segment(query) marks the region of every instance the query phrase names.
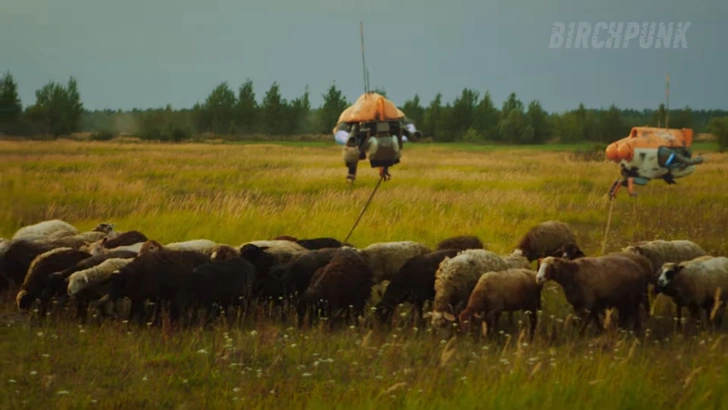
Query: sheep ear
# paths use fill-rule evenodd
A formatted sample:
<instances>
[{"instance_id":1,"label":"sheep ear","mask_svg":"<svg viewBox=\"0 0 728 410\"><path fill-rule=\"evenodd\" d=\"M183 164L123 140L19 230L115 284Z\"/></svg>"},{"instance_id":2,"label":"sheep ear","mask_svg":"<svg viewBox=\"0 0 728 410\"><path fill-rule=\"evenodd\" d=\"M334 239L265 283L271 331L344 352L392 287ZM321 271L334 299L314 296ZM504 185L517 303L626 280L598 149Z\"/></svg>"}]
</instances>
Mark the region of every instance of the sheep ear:
<instances>
[{"instance_id":1,"label":"sheep ear","mask_svg":"<svg viewBox=\"0 0 728 410\"><path fill-rule=\"evenodd\" d=\"M449 321L452 322L456 321L456 320L455 316L448 312L444 312L443 315L444 318Z\"/></svg>"}]
</instances>

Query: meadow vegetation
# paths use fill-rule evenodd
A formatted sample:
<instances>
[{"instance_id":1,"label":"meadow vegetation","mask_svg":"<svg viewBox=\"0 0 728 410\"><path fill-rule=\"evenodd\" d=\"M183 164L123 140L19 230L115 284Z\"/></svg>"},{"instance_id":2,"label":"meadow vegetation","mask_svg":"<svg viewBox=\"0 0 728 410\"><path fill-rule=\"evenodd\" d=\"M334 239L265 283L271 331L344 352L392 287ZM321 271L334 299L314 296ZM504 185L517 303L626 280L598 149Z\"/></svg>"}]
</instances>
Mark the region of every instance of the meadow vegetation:
<instances>
[{"instance_id":1,"label":"meadow vegetation","mask_svg":"<svg viewBox=\"0 0 728 410\"><path fill-rule=\"evenodd\" d=\"M373 324L370 313L360 326L331 331L321 327L298 329L294 317L266 317L266 311L240 313L209 328L140 327L124 322L94 321L82 326L68 312L57 311L44 321L18 314L9 293L0 304L0 402L3 408L378 408L509 408L720 409L728 399L726 329L678 328L673 304L662 296L658 297L644 338L617 331L608 322L606 332L579 337L572 328L571 310L558 286L550 282L543 291L544 302L535 339L529 342L522 333L528 321L516 313L512 325L504 315L494 339L414 327L408 306L401 307L391 330ZM201 238L237 245L247 241L285 235L306 238L329 236L344 239L377 181L377 172L362 161L356 185L347 188L340 149L332 144L186 144L58 141L46 142L0 142L0 237L11 237L20 226L57 217L86 230L108 220L120 230L136 229L163 243ZM610 231L604 236L610 203L606 192L618 175L617 165L573 153L574 147L480 147L464 145L408 144L401 163L392 169L393 180L383 183L349 242L357 246L383 241L414 240L432 246L449 235L476 234L496 253L511 253L519 238L534 224L554 218L571 224L577 231L582 249L590 256L617 250L633 242L654 239L692 239L713 255L728 255L725 232L728 221L728 193L723 186L728 170L728 154L717 153L712 145L698 147L708 160L691 176L669 186L660 180L639 188L635 199L621 191L614 205Z\"/></svg>"}]
</instances>

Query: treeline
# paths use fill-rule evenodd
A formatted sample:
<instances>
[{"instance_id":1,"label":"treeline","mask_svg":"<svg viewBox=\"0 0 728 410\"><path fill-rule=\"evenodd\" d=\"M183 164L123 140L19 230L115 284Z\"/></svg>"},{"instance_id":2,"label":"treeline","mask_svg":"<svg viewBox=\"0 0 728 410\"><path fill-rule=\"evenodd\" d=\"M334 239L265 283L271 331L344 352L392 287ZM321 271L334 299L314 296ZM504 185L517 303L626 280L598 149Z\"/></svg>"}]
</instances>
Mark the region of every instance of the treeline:
<instances>
[{"instance_id":1,"label":"treeline","mask_svg":"<svg viewBox=\"0 0 728 410\"><path fill-rule=\"evenodd\" d=\"M204 101L186 109L174 109L168 105L164 108L124 111L84 109L75 79L71 77L66 85L50 82L36 92L36 103L23 108L17 93L17 84L10 73L6 73L0 84L0 134L30 136L42 135L59 136L77 132L93 132L96 139L110 139L117 135L131 135L150 140L176 141L209 136L232 138L245 135L261 135L273 139L284 139L304 135L330 134L341 112L353 102L346 99L334 83L323 95L323 105L312 108L308 86L300 97L290 100L282 97L279 84L275 82L258 98L253 82L249 80L234 89L226 81L215 87ZM667 113L670 128L692 128L695 134L708 131L718 137L722 147L728 147L728 110L692 110L688 107L666 111L663 104L656 109L620 109L613 105L605 109L589 109L580 104L576 109L560 113L550 113L544 110L538 100L523 103L514 92L498 107L488 92L482 93L465 88L453 101L447 103L439 93L428 103L421 101L417 94L399 106L426 137L438 142L498 142L512 144L540 144L554 141L569 143L586 141L607 142L626 136L632 126L663 126ZM374 90L386 96L386 90Z\"/></svg>"}]
</instances>

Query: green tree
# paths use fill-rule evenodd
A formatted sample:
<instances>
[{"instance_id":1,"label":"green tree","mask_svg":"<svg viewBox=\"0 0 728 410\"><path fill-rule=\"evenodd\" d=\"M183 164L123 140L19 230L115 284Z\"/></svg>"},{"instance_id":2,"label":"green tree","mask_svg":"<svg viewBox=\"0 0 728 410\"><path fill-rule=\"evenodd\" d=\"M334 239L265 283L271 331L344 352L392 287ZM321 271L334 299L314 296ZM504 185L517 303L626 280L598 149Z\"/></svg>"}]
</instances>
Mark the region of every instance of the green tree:
<instances>
[{"instance_id":1,"label":"green tree","mask_svg":"<svg viewBox=\"0 0 728 410\"><path fill-rule=\"evenodd\" d=\"M528 122L532 128L531 130L526 130L528 133L533 132L533 138L531 138L533 143L543 143L547 138L551 136L551 125L547 114L537 99L529 103L526 115Z\"/></svg>"},{"instance_id":2,"label":"green tree","mask_svg":"<svg viewBox=\"0 0 728 410\"><path fill-rule=\"evenodd\" d=\"M600 111L597 116L598 132L594 134L591 140L601 142L612 142L622 138L628 135L630 127L624 124L622 119L620 110L613 104L605 111Z\"/></svg>"},{"instance_id":3,"label":"green tree","mask_svg":"<svg viewBox=\"0 0 728 410\"><path fill-rule=\"evenodd\" d=\"M470 129L474 122L474 115L475 109L478 103L479 95L477 91L471 90L466 88L462 90L461 95L454 100L448 118L447 127L449 132L457 138L461 137Z\"/></svg>"},{"instance_id":4,"label":"green tree","mask_svg":"<svg viewBox=\"0 0 728 410\"><path fill-rule=\"evenodd\" d=\"M420 98L416 93L411 100L407 100L403 106L402 110L409 119L414 123L415 127L420 128L425 126L424 121L425 110L420 104Z\"/></svg>"},{"instance_id":5,"label":"green tree","mask_svg":"<svg viewBox=\"0 0 728 410\"><path fill-rule=\"evenodd\" d=\"M256 99L253 82L249 79L239 87L236 111L236 115L238 131L244 133L252 133L256 132L258 113L259 108Z\"/></svg>"},{"instance_id":6,"label":"green tree","mask_svg":"<svg viewBox=\"0 0 728 410\"><path fill-rule=\"evenodd\" d=\"M517 109L524 111L524 106L522 102L518 99L515 93L511 93L506 101L502 104L502 119L506 119L510 116L510 111Z\"/></svg>"},{"instance_id":7,"label":"green tree","mask_svg":"<svg viewBox=\"0 0 728 410\"><path fill-rule=\"evenodd\" d=\"M80 96L77 83L74 77L70 77L65 92L66 102L65 112L66 110L66 132L71 133L80 131L80 122L84 109Z\"/></svg>"},{"instance_id":8,"label":"green tree","mask_svg":"<svg viewBox=\"0 0 728 410\"><path fill-rule=\"evenodd\" d=\"M310 105L308 86L306 86L303 96L297 98L293 100L288 108L288 113L285 118L286 128L285 133L288 135L294 135L298 133L308 133L310 129L308 122L311 108Z\"/></svg>"},{"instance_id":9,"label":"green tree","mask_svg":"<svg viewBox=\"0 0 728 410\"><path fill-rule=\"evenodd\" d=\"M10 72L7 72L0 82L0 133L13 133L18 131L18 127L22 111L22 105L17 90L17 84Z\"/></svg>"},{"instance_id":10,"label":"green tree","mask_svg":"<svg viewBox=\"0 0 728 410\"><path fill-rule=\"evenodd\" d=\"M261 111L262 131L272 135L281 135L286 133L286 124L289 120L286 118L287 112L287 102L282 97L280 93L280 87L278 83L274 82L266 93L262 102Z\"/></svg>"},{"instance_id":11,"label":"green tree","mask_svg":"<svg viewBox=\"0 0 728 410\"><path fill-rule=\"evenodd\" d=\"M438 140L442 137L443 127L443 119L442 94L438 92L430 103L425 111L423 128L426 136L427 134Z\"/></svg>"},{"instance_id":12,"label":"green tree","mask_svg":"<svg viewBox=\"0 0 728 410\"><path fill-rule=\"evenodd\" d=\"M508 116L500 122L500 133L504 141L514 144L527 143L532 142L533 136L533 129L528 122L527 118L523 111L520 107L516 107L509 110Z\"/></svg>"},{"instance_id":13,"label":"green tree","mask_svg":"<svg viewBox=\"0 0 728 410\"><path fill-rule=\"evenodd\" d=\"M718 141L719 145L719 149L722 154L728 148L728 116L723 117L716 117L712 118L708 124L707 128L708 132L714 135Z\"/></svg>"},{"instance_id":14,"label":"green tree","mask_svg":"<svg viewBox=\"0 0 728 410\"><path fill-rule=\"evenodd\" d=\"M36 103L28 108L27 112L36 133L49 134L56 136L64 135L68 133L67 118L67 99L65 90L63 86L52 81L36 91Z\"/></svg>"},{"instance_id":15,"label":"green tree","mask_svg":"<svg viewBox=\"0 0 728 410\"><path fill-rule=\"evenodd\" d=\"M485 94L476 107L474 112L473 127L479 137L485 140L500 140L499 128L500 114L498 110L495 106L488 90Z\"/></svg>"},{"instance_id":16,"label":"green tree","mask_svg":"<svg viewBox=\"0 0 728 410\"><path fill-rule=\"evenodd\" d=\"M202 122L207 125L207 130L217 134L230 134L235 132L236 107L237 101L234 93L230 88L227 82L223 82L216 86L206 100L203 108L206 119Z\"/></svg>"},{"instance_id":17,"label":"green tree","mask_svg":"<svg viewBox=\"0 0 728 410\"><path fill-rule=\"evenodd\" d=\"M668 123L667 124L669 128L676 129L688 128L691 129L695 128L695 122L692 114L692 110L688 105L684 109L674 112L674 116L671 115L668 119Z\"/></svg>"},{"instance_id":18,"label":"green tree","mask_svg":"<svg viewBox=\"0 0 728 410\"><path fill-rule=\"evenodd\" d=\"M336 88L335 81L323 96L323 105L318 111L318 129L320 133L331 134L336 125L337 120L341 114L349 105L346 99L342 94L342 91Z\"/></svg>"}]
</instances>

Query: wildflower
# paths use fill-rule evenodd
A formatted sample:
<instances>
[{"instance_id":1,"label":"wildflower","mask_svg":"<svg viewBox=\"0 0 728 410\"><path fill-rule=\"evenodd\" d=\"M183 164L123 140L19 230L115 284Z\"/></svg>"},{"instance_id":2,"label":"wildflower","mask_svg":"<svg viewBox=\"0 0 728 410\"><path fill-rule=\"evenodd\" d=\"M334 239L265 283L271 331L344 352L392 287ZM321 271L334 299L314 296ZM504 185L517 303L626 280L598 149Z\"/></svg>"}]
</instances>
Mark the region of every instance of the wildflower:
<instances>
[{"instance_id":1,"label":"wildflower","mask_svg":"<svg viewBox=\"0 0 728 410\"><path fill-rule=\"evenodd\" d=\"M71 392L64 390L62 390L57 392L58 395L67 395Z\"/></svg>"},{"instance_id":2,"label":"wildflower","mask_svg":"<svg viewBox=\"0 0 728 410\"><path fill-rule=\"evenodd\" d=\"M37 375L37 371L34 370L30 372L30 375L33 376Z\"/></svg>"},{"instance_id":3,"label":"wildflower","mask_svg":"<svg viewBox=\"0 0 728 410\"><path fill-rule=\"evenodd\" d=\"M196 352L199 354L207 354L208 352L208 351L204 349L201 349Z\"/></svg>"},{"instance_id":4,"label":"wildflower","mask_svg":"<svg viewBox=\"0 0 728 410\"><path fill-rule=\"evenodd\" d=\"M256 330L252 330L250 333L251 336L253 336L257 335L258 332Z\"/></svg>"},{"instance_id":5,"label":"wildflower","mask_svg":"<svg viewBox=\"0 0 728 410\"><path fill-rule=\"evenodd\" d=\"M304 373L303 372L302 377L310 377L311 375L311 373Z\"/></svg>"},{"instance_id":6,"label":"wildflower","mask_svg":"<svg viewBox=\"0 0 728 410\"><path fill-rule=\"evenodd\" d=\"M236 387L234 389L233 387L233 392L237 392L240 391L240 388Z\"/></svg>"}]
</instances>

